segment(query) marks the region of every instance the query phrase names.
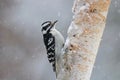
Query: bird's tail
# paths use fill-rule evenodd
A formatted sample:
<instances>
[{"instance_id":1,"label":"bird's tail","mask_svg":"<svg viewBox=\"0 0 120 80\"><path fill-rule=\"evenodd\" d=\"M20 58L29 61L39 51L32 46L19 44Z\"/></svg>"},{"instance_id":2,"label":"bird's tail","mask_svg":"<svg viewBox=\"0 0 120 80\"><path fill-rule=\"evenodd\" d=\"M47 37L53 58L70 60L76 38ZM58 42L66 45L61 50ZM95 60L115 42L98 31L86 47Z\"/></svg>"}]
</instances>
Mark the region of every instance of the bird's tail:
<instances>
[{"instance_id":1,"label":"bird's tail","mask_svg":"<svg viewBox=\"0 0 120 80\"><path fill-rule=\"evenodd\" d=\"M55 73L57 78L56 69L56 63L54 62L52 64L53 70Z\"/></svg>"},{"instance_id":2,"label":"bird's tail","mask_svg":"<svg viewBox=\"0 0 120 80\"><path fill-rule=\"evenodd\" d=\"M54 61L52 64L53 67L53 71L56 72L56 65Z\"/></svg>"}]
</instances>

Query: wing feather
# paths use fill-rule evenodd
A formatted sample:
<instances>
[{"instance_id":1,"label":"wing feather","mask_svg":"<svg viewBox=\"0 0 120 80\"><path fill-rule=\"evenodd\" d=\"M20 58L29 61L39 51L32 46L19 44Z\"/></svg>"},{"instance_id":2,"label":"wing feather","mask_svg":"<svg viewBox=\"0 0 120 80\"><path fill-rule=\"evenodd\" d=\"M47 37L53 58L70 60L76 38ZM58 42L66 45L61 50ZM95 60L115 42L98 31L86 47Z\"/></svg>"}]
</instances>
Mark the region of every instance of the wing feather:
<instances>
[{"instance_id":1,"label":"wing feather","mask_svg":"<svg viewBox=\"0 0 120 80\"><path fill-rule=\"evenodd\" d=\"M47 51L48 57L49 62L52 64L54 72L55 70L56 72L56 68L55 61L56 61L55 56L55 37L50 33L48 34L42 36L44 36L44 40L45 46Z\"/></svg>"}]
</instances>

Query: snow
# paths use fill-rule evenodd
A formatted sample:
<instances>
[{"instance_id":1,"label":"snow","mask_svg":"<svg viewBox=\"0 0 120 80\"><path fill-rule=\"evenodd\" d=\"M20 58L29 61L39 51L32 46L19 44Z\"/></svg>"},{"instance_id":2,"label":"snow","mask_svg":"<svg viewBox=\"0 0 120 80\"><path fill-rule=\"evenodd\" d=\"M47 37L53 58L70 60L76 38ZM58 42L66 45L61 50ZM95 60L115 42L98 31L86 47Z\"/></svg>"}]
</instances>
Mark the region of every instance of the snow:
<instances>
[{"instance_id":1,"label":"snow","mask_svg":"<svg viewBox=\"0 0 120 80\"><path fill-rule=\"evenodd\" d=\"M88 10L90 6L89 3L85 3L80 9L79 11L83 11Z\"/></svg>"},{"instance_id":2,"label":"snow","mask_svg":"<svg viewBox=\"0 0 120 80\"><path fill-rule=\"evenodd\" d=\"M73 4L73 0L68 1L62 0L53 0L55 1L48 0L44 0L44 4L42 0L0 0L0 80L55 80L54 78L55 76L53 72L52 73L52 68L47 59L47 57L46 53L42 39L41 30L41 23L47 20L54 20L59 19L59 24L56 26L59 27L59 30L63 31L66 37L67 29L71 20L72 12L71 14L71 9ZM94 71L91 80L119 80L120 78L120 72L119 74L120 68L120 60L119 56L120 48L119 42L120 44L120 22L119 24L120 19L118 14L120 13L119 4L120 4L120 0L112 0L110 11L108 15L108 18L112 20L108 21L101 45L97 58ZM83 6L80 10L84 10L88 8L89 7L81 5ZM69 46L69 41L67 38L66 43L66 45ZM117 36L119 40L115 40L116 38ZM73 28L78 30L78 27ZM118 21L116 21L116 18L118 18ZM82 31L78 31L78 33L81 32ZM15 2L17 2L17 6L16 4Z\"/></svg>"}]
</instances>

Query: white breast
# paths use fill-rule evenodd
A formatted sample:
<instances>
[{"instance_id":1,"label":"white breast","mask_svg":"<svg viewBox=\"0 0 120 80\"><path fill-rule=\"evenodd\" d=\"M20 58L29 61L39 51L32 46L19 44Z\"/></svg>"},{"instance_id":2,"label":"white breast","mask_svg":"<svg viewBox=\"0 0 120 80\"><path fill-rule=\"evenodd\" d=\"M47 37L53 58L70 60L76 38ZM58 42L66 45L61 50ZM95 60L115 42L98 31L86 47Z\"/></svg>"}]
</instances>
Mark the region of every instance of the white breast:
<instances>
[{"instance_id":1,"label":"white breast","mask_svg":"<svg viewBox=\"0 0 120 80\"><path fill-rule=\"evenodd\" d=\"M55 47L56 57L60 56L61 52L61 50L63 47L64 42L64 38L60 32L55 29L54 29L50 31L52 32L51 33L55 36Z\"/></svg>"}]
</instances>

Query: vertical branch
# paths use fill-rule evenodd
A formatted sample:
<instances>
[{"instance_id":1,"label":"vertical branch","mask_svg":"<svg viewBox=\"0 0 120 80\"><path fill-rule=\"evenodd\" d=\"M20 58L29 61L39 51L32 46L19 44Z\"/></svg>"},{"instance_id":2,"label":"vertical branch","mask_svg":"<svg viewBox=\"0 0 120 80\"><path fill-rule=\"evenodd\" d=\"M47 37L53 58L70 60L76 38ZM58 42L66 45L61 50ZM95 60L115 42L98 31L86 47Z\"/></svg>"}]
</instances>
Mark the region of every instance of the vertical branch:
<instances>
[{"instance_id":1,"label":"vertical branch","mask_svg":"<svg viewBox=\"0 0 120 80\"><path fill-rule=\"evenodd\" d=\"M93 68L94 64L98 49L100 43L104 28L105 28L106 18L108 11L109 6L110 4L110 0L75 0L73 8L73 14L74 12L73 20L68 30L68 36L65 45L66 50L64 55L59 64L63 64L61 66L61 68L58 74L57 80L90 80L91 73Z\"/></svg>"}]
</instances>

